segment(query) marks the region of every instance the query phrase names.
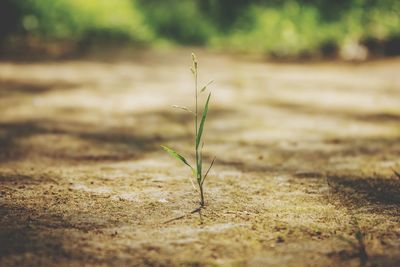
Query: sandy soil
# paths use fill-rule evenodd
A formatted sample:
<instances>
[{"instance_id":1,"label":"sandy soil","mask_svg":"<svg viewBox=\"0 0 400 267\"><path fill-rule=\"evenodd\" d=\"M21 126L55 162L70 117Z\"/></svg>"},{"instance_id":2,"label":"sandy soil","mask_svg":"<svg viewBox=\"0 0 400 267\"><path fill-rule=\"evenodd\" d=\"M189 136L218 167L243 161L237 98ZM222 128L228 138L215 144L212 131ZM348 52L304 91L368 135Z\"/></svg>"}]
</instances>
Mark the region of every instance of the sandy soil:
<instances>
[{"instance_id":1,"label":"sandy soil","mask_svg":"<svg viewBox=\"0 0 400 267\"><path fill-rule=\"evenodd\" d=\"M395 177L391 168L400 169L400 58L360 64L330 63L295 64L274 64L203 51L198 51L201 81L215 80L206 132L205 160L209 162L214 154L218 157L215 166L205 185L207 207L198 214L186 215L198 206L198 196L188 181L189 171L160 149L161 144L168 145L192 157L192 115L170 108L172 104L192 106L192 77L189 70L190 50L182 50L161 52L149 51L126 53L115 51L91 56L78 60L27 62L0 61L0 266L295 266L400 266L400 179ZM171 218L188 215L181 219L165 223Z\"/></svg>"}]
</instances>

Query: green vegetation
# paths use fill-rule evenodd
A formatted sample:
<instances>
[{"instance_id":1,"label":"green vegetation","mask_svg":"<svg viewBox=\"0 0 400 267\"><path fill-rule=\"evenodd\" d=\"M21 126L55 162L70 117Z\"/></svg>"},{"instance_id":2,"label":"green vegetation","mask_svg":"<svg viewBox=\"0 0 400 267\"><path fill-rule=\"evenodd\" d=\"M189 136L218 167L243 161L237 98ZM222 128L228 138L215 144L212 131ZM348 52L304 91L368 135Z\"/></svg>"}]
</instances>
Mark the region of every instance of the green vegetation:
<instances>
[{"instance_id":1,"label":"green vegetation","mask_svg":"<svg viewBox=\"0 0 400 267\"><path fill-rule=\"evenodd\" d=\"M17 24L14 28L20 34L25 34L38 37L45 40L73 40L78 41L99 40L103 41L114 40L129 40L139 42L150 42L153 38L153 31L145 24L143 15L135 5L134 1L126 0L111 1L105 0L88 0L86 1L74 0L5 0L6 2L0 5L5 5L5 9L12 10L14 14L17 18L11 19Z\"/></svg>"},{"instance_id":2,"label":"green vegetation","mask_svg":"<svg viewBox=\"0 0 400 267\"><path fill-rule=\"evenodd\" d=\"M87 43L122 41L149 44L168 41L173 43L192 44L237 51L263 53L279 57L296 57L305 55L314 56L333 54L347 43L360 43L380 54L395 54L400 40L400 0L342 0L338 1L318 0L263 0L253 1L239 0L235 1L223 0L121 0L117 1L97 0L4 0L0 5L0 39L14 35L31 36L46 40L62 40Z\"/></svg>"},{"instance_id":3,"label":"green vegetation","mask_svg":"<svg viewBox=\"0 0 400 267\"><path fill-rule=\"evenodd\" d=\"M151 27L159 38L165 38L171 41L187 44L199 44L203 45L208 43L209 39L213 36L219 35L218 33L214 28L212 21L208 18L206 14L200 11L196 2L188 0L183 1L169 0L140 0L139 5L144 13L147 22Z\"/></svg>"},{"instance_id":4,"label":"green vegetation","mask_svg":"<svg viewBox=\"0 0 400 267\"><path fill-rule=\"evenodd\" d=\"M322 52L326 46L330 46L338 48L348 42L358 43L371 38L378 40L383 40L388 39L400 33L400 24L399 13L372 6L370 8L360 5L356 5L337 14L336 18L331 18L323 17L323 12L314 5L308 4L303 4L293 1L287 1L279 7L253 5L247 11L247 16L248 20L239 21L235 31L226 36L217 39L216 44L226 46L245 51L250 47L253 50L260 52L266 52L274 54L278 56L294 56L308 54L312 55L320 51ZM400 11L398 3L393 5Z\"/></svg>"},{"instance_id":5,"label":"green vegetation","mask_svg":"<svg viewBox=\"0 0 400 267\"><path fill-rule=\"evenodd\" d=\"M195 130L194 147L196 166L196 168L193 168L184 157L177 152L172 149L165 146L161 147L172 156L177 159L190 168L197 184L197 188L191 178L190 180L194 188L199 191L200 197L200 205L202 208L205 204L204 195L204 188L203 186L206 179L210 170L214 164L215 158L212 161L209 167L205 173L203 173L203 156L202 151L204 144L202 140L204 127L208 111L209 100L211 96L211 91L208 95L201 117L200 124L198 124L199 120L198 115L198 96L207 89L208 86L211 82L204 86L198 91L198 63L195 55L192 53L192 64L191 70L194 76L195 84L194 88L195 90L195 112L192 111L186 107L176 106L172 106L178 108L191 113L195 116L194 124Z\"/></svg>"}]
</instances>

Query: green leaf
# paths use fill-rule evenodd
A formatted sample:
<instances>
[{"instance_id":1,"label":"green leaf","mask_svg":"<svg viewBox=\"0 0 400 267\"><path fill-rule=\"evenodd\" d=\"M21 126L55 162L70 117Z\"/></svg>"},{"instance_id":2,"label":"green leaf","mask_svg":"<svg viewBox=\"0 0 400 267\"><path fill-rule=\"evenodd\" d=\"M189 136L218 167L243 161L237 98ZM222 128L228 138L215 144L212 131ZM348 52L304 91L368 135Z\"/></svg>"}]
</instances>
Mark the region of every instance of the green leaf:
<instances>
[{"instance_id":1,"label":"green leaf","mask_svg":"<svg viewBox=\"0 0 400 267\"><path fill-rule=\"evenodd\" d=\"M197 167L196 165L197 169L197 173L198 173L197 179L199 183L200 183L200 182L202 178L202 158L203 160L202 152L202 148L204 147L201 147L200 152L200 156L198 160ZM204 146L204 143L203 144Z\"/></svg>"},{"instance_id":2,"label":"green leaf","mask_svg":"<svg viewBox=\"0 0 400 267\"><path fill-rule=\"evenodd\" d=\"M163 146L161 145L162 148L172 156L177 159L184 163L186 165L191 168L191 169L194 174L194 169L192 167L183 156L178 153L172 149L165 146Z\"/></svg>"},{"instance_id":3,"label":"green leaf","mask_svg":"<svg viewBox=\"0 0 400 267\"><path fill-rule=\"evenodd\" d=\"M198 145L199 146L203 131L206 118L208 110L208 106L211 94L210 92L207 99L207 100L205 104L205 108L204 108L201 121L198 132L196 139L196 149L198 149Z\"/></svg>"}]
</instances>

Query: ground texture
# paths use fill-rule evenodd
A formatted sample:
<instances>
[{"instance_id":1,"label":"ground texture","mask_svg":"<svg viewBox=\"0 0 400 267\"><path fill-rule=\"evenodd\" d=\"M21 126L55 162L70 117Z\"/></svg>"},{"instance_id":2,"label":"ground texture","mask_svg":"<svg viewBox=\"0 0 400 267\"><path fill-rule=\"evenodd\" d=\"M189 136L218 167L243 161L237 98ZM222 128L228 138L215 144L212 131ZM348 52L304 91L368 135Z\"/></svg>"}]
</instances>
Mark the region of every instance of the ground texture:
<instances>
[{"instance_id":1,"label":"ground texture","mask_svg":"<svg viewBox=\"0 0 400 267\"><path fill-rule=\"evenodd\" d=\"M278 64L200 51L200 80L205 83L210 79L215 80L206 129L205 162L211 161L213 155L217 156L215 166L205 184L207 206L199 213L190 214L198 205L198 195L189 182L189 170L163 152L159 145L169 145L192 159L193 135L192 115L169 107L174 104L192 107L193 95L189 50L183 49L177 51L160 52L148 51L127 53L112 51L78 60L22 62L0 61L0 266L255 266L400 266L400 178L396 177L392 169L400 170L400 59L395 59L359 64L338 63ZM166 222L180 215L184 218Z\"/></svg>"}]
</instances>

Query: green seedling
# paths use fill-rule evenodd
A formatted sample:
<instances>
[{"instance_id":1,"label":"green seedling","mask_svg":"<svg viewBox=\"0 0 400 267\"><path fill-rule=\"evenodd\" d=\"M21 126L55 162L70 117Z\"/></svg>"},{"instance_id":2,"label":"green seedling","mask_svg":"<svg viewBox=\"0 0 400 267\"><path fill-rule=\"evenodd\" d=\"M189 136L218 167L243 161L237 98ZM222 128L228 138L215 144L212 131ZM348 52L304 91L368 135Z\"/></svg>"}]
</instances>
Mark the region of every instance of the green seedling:
<instances>
[{"instance_id":1,"label":"green seedling","mask_svg":"<svg viewBox=\"0 0 400 267\"><path fill-rule=\"evenodd\" d=\"M165 146L161 147L172 156L190 168L193 178L190 177L190 180L194 188L199 192L200 198L200 206L204 207L205 203L204 196L204 183L215 161L215 157L214 157L205 173L203 173L203 156L202 152L204 145L203 138L203 134L208 111L211 92L209 93L205 103L204 108L202 112L201 118L199 124L198 99L199 95L204 92L213 81L211 81L204 86L199 90L198 85L198 64L197 59L194 53L192 53L192 63L191 70L194 77L195 105L195 111L190 110L189 108L175 105L172 107L181 109L194 115L194 125L195 129L194 142L195 168L180 154L172 149Z\"/></svg>"}]
</instances>

